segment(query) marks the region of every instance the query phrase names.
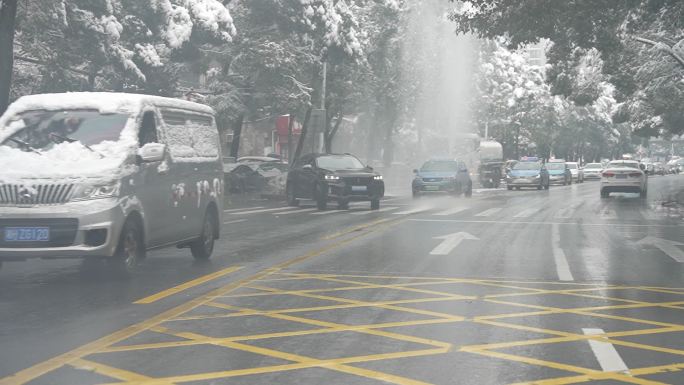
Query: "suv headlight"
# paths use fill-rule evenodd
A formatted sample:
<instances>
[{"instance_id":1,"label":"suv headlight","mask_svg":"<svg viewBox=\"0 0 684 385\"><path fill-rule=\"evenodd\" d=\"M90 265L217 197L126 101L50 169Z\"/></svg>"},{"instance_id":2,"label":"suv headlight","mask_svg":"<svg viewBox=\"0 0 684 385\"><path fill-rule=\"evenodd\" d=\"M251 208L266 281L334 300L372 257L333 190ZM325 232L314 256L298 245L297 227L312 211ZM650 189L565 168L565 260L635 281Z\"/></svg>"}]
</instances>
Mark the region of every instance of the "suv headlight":
<instances>
[{"instance_id":1,"label":"suv headlight","mask_svg":"<svg viewBox=\"0 0 684 385\"><path fill-rule=\"evenodd\" d=\"M72 201L81 201L88 200L101 199L119 196L121 184L120 181L110 183L106 184L88 185L84 185L77 189L72 197Z\"/></svg>"},{"instance_id":2,"label":"suv headlight","mask_svg":"<svg viewBox=\"0 0 684 385\"><path fill-rule=\"evenodd\" d=\"M381 175L376 175L375 177L374 175L374 180L383 180L383 176Z\"/></svg>"},{"instance_id":3,"label":"suv headlight","mask_svg":"<svg viewBox=\"0 0 684 385\"><path fill-rule=\"evenodd\" d=\"M340 180L340 177L336 175L325 175L325 180L328 181L336 181Z\"/></svg>"}]
</instances>

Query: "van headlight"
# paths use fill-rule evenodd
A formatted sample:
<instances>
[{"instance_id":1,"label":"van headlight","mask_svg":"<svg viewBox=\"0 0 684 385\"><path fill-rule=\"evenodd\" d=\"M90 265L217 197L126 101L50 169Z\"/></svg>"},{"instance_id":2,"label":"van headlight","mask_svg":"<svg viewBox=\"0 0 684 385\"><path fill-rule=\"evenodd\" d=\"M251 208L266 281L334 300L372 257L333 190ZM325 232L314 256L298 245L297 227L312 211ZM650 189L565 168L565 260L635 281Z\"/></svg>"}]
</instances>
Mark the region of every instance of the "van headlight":
<instances>
[{"instance_id":1,"label":"van headlight","mask_svg":"<svg viewBox=\"0 0 684 385\"><path fill-rule=\"evenodd\" d=\"M120 181L110 183L106 184L84 185L77 189L72 197L72 201L81 201L88 200L101 199L113 197L117 197L119 194L121 185Z\"/></svg>"}]
</instances>

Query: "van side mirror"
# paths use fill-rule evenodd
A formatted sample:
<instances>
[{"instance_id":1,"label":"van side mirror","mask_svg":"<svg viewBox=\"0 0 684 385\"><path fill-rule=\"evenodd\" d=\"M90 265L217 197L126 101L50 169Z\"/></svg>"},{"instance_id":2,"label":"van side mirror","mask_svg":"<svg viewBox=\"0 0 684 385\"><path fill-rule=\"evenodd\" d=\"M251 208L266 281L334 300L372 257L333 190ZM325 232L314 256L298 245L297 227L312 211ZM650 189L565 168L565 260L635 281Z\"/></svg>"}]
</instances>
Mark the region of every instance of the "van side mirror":
<instances>
[{"instance_id":1,"label":"van side mirror","mask_svg":"<svg viewBox=\"0 0 684 385\"><path fill-rule=\"evenodd\" d=\"M138 152L139 160L144 163L158 162L163 160L166 150L166 145L158 143L146 143Z\"/></svg>"}]
</instances>

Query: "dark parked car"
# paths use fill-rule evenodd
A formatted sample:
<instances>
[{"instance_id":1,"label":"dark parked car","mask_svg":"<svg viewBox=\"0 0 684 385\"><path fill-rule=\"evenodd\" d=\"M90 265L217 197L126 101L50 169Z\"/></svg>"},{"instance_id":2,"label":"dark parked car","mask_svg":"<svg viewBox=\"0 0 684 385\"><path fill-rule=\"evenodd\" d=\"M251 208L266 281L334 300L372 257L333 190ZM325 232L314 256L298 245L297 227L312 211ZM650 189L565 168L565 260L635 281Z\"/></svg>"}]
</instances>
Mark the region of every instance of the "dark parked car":
<instances>
[{"instance_id":1,"label":"dark parked car","mask_svg":"<svg viewBox=\"0 0 684 385\"><path fill-rule=\"evenodd\" d=\"M429 160L418 170L414 170L415 176L412 183L412 189L413 197L416 198L424 194L437 193L447 193L457 195L463 194L467 197L472 197L472 181L465 163L460 161L450 160Z\"/></svg>"},{"instance_id":2,"label":"dark parked car","mask_svg":"<svg viewBox=\"0 0 684 385\"><path fill-rule=\"evenodd\" d=\"M312 199L316 201L319 210L326 210L328 201L336 201L339 209L347 209L350 201L371 201L371 209L376 210L380 208L380 200L384 195L385 188L382 176L350 154L307 154L297 160L288 174L286 187L287 203L292 206L297 206L300 199Z\"/></svg>"}]
</instances>

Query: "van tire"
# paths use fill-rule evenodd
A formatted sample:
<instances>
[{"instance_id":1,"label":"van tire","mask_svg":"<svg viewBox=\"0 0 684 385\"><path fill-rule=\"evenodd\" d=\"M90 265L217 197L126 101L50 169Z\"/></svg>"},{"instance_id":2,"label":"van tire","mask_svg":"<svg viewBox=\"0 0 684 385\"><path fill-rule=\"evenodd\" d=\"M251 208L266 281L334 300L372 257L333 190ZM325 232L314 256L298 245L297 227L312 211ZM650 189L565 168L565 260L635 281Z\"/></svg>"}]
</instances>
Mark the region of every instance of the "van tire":
<instances>
[{"instance_id":1,"label":"van tire","mask_svg":"<svg viewBox=\"0 0 684 385\"><path fill-rule=\"evenodd\" d=\"M202 227L202 231L199 238L191 243L190 246L192 256L197 260L208 260L211 256L213 252L217 235L216 221L214 217L215 213L211 210L207 210Z\"/></svg>"},{"instance_id":2,"label":"van tire","mask_svg":"<svg viewBox=\"0 0 684 385\"><path fill-rule=\"evenodd\" d=\"M130 217L125 223L122 229L115 254L110 258L108 258L108 263L117 269L128 272L134 270L138 263L145 258L145 246L141 227L137 219Z\"/></svg>"}]
</instances>

